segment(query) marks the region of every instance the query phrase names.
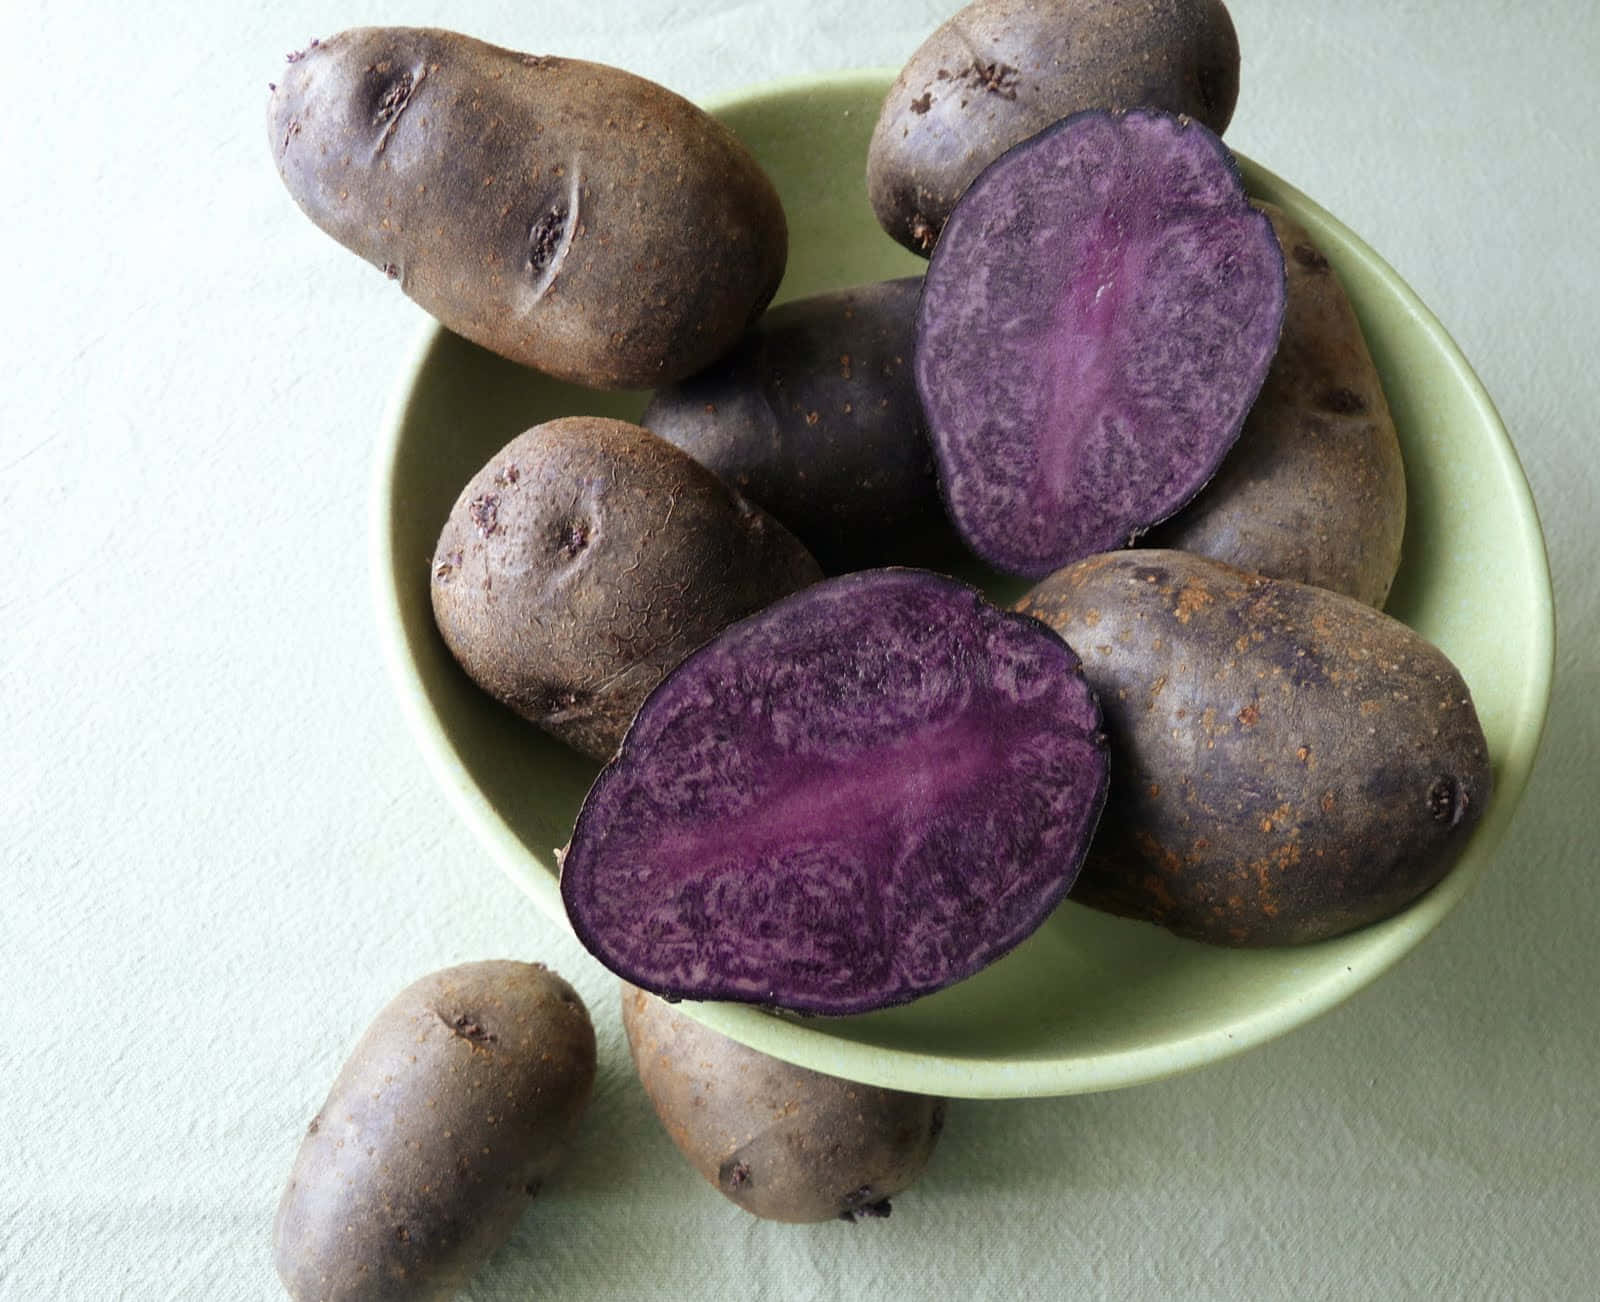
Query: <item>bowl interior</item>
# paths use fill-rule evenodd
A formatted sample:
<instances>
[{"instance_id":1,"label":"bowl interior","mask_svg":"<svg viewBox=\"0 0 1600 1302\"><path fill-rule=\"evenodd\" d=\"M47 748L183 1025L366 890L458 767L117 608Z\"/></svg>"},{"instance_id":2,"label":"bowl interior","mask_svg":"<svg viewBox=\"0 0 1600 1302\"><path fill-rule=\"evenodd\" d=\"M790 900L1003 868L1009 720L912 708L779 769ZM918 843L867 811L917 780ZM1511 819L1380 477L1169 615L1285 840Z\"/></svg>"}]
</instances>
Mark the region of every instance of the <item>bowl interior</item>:
<instances>
[{"instance_id":1,"label":"bowl interior","mask_svg":"<svg viewBox=\"0 0 1600 1302\"><path fill-rule=\"evenodd\" d=\"M1287 208L1319 241L1350 294L1385 384L1406 459L1410 507L1401 572L1387 609L1447 651L1471 687L1494 761L1497 791L1466 853L1448 878L1403 914L1344 938L1294 950L1232 951L1179 940L1150 925L1113 918L1067 902L1019 949L965 983L901 1008L844 1019L793 1019L735 1005L684 1004L698 1018L762 1050L821 1071L903 1089L970 1097L1012 1097L1106 1090L1158 1078L1232 1054L1305 1022L1372 980L1418 943L1480 877L1509 822L1534 760L1549 698L1554 616L1547 563L1528 484L1493 406L1445 331L1387 265L1333 217L1267 170L1240 159L1250 192ZM455 665L432 625L428 575L435 538L462 485L507 440L538 421L576 412L638 418L647 394L594 392L554 382L431 327L402 373L383 429L374 499L373 571L384 652L410 725L442 787L501 867L560 925L566 926L553 863L595 769L486 698ZM879 232L864 193L865 148L892 73L874 71L779 84L731 97L710 107L754 149L779 189L791 224L791 256L781 299L919 271L925 265ZM991 594L1006 600L1023 585L991 579Z\"/></svg>"}]
</instances>

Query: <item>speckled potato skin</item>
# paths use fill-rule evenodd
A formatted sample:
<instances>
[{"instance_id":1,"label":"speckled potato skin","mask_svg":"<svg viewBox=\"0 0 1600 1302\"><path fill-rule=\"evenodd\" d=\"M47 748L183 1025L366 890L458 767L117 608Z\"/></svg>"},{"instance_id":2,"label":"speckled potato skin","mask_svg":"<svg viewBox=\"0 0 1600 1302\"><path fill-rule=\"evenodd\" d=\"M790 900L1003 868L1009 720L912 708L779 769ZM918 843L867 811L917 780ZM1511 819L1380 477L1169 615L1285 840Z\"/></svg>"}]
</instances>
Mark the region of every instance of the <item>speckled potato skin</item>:
<instances>
[{"instance_id":1,"label":"speckled potato skin","mask_svg":"<svg viewBox=\"0 0 1600 1302\"><path fill-rule=\"evenodd\" d=\"M642 700L668 670L723 627L822 577L817 563L791 533L677 449L639 426L603 417L568 417L542 424L513 439L467 483L440 534L433 562L431 594L436 625L461 666L488 693L592 759L604 760L614 752Z\"/></svg>"},{"instance_id":2,"label":"speckled potato skin","mask_svg":"<svg viewBox=\"0 0 1600 1302\"><path fill-rule=\"evenodd\" d=\"M794 1066L760 1053L699 1024L655 996L624 983L622 995L623 1023L639 1078L669 1135L699 1173L722 1194L759 1218L795 1223L887 1216L890 1196L909 1188L923 1173L943 1127L945 1104L941 1099L862 1085Z\"/></svg>"},{"instance_id":3,"label":"speckled potato skin","mask_svg":"<svg viewBox=\"0 0 1600 1302\"><path fill-rule=\"evenodd\" d=\"M1399 912L1442 878L1454 864L1491 797L1492 777L1487 745L1464 680L1440 650L1399 622L1354 599L1303 584L1266 578L1180 551L1132 550L1090 558L1049 577L1018 602L1018 609L1044 620L1075 647L1102 706L1112 759L1111 795L1071 900L1162 925L1183 936L1231 946L1286 945L1333 937Z\"/></svg>"},{"instance_id":4,"label":"speckled potato skin","mask_svg":"<svg viewBox=\"0 0 1600 1302\"><path fill-rule=\"evenodd\" d=\"M1332 589L1381 609L1399 568L1406 515L1406 484L1400 445L1379 377L1355 314L1329 262L1304 228L1273 205L1262 203L1283 249L1287 275L1287 308L1277 354L1239 438L1211 482L1189 506L1145 536L1147 546L1193 551L1258 573Z\"/></svg>"},{"instance_id":5,"label":"speckled potato skin","mask_svg":"<svg viewBox=\"0 0 1600 1302\"><path fill-rule=\"evenodd\" d=\"M452 330L497 353L568 381L603 388L647 387L681 378L729 348L777 290L787 255L787 227L777 193L755 159L730 131L695 105L650 81L605 65L502 49L452 32L423 28L358 28L319 42L292 58L271 95L268 126L274 158L290 193L319 227L400 282L407 294Z\"/></svg>"},{"instance_id":6,"label":"speckled potato skin","mask_svg":"<svg viewBox=\"0 0 1600 1302\"><path fill-rule=\"evenodd\" d=\"M573 988L540 964L490 960L433 972L405 989L380 1013L357 1044L304 1138L278 1208L273 1234L275 1266L291 1297L300 1302L415 1302L452 1297L509 1234L562 1156L589 1098L596 1069L595 1038L587 1012Z\"/></svg>"},{"instance_id":7,"label":"speckled potato skin","mask_svg":"<svg viewBox=\"0 0 1600 1302\"><path fill-rule=\"evenodd\" d=\"M870 201L881 225L899 244L928 256L952 208L977 175L1003 152L1063 117L1085 109L1153 107L1194 117L1220 135L1230 120L1237 97L1240 55L1235 31L1222 0L976 0L953 15L914 52L885 98L869 147L867 179Z\"/></svg>"},{"instance_id":8,"label":"speckled potato skin","mask_svg":"<svg viewBox=\"0 0 1600 1302\"><path fill-rule=\"evenodd\" d=\"M921 277L907 277L794 300L767 311L732 352L692 378L655 392L642 423L705 465L793 530L830 574L890 564L932 564L961 555L961 545L943 510L932 451L925 434L911 367Z\"/></svg>"}]
</instances>

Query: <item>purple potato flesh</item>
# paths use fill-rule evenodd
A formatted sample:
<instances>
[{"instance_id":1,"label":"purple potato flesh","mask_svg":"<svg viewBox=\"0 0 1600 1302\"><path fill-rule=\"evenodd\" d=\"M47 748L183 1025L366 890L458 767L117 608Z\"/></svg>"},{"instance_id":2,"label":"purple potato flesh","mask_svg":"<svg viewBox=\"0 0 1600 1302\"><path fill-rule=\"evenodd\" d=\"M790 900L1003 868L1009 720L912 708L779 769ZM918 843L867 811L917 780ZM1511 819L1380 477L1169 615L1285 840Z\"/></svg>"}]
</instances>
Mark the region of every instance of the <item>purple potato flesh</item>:
<instances>
[{"instance_id":1,"label":"purple potato flesh","mask_svg":"<svg viewBox=\"0 0 1600 1302\"><path fill-rule=\"evenodd\" d=\"M968 977L1028 937L1066 894L1077 873L1105 799L1108 765L1098 705L1069 646L1038 622L999 610L965 584L923 570L883 568L822 582L740 622L691 655L645 700L616 756L591 786L563 858L560 886L575 933L594 955L625 980L668 998L721 999L820 1014L853 1014L908 1001Z\"/></svg>"},{"instance_id":2,"label":"purple potato flesh","mask_svg":"<svg viewBox=\"0 0 1600 1302\"><path fill-rule=\"evenodd\" d=\"M953 211L930 261L919 312L915 373L950 515L971 548L996 568L1035 579L1088 554L1122 547L1188 502L1210 478L1237 436L1275 353L1285 307L1285 265L1269 220L1249 205L1233 160L1214 133L1190 119L1150 110L1075 113L1009 151L982 173Z\"/></svg>"}]
</instances>

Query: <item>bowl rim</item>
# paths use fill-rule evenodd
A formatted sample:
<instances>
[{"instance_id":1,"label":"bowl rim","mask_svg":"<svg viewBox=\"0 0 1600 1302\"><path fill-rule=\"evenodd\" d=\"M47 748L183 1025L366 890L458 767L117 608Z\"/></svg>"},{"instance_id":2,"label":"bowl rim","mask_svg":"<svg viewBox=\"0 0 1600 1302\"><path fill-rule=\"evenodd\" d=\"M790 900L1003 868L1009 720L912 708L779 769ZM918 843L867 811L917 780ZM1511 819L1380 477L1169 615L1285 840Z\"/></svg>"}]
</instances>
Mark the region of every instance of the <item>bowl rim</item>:
<instances>
[{"instance_id":1,"label":"bowl rim","mask_svg":"<svg viewBox=\"0 0 1600 1302\"><path fill-rule=\"evenodd\" d=\"M1549 558L1530 483L1506 428L1483 384L1443 325L1398 273L1357 234L1302 191L1230 147L1251 192L1274 200L1286 195L1314 237L1331 235L1395 292L1415 328L1426 335L1449 365L1455 383L1488 429L1520 542L1537 565L1537 621L1524 632L1532 648L1517 692L1514 733L1495 774L1496 790L1489 812L1474 834L1473 854L1405 912L1390 920L1379 942L1360 965L1343 966L1288 998L1202 1032L1129 1050L1053 1057L994 1059L889 1047L834 1035L823 1019L811 1025L742 1005L681 1003L680 1010L762 1052L815 1070L875 1085L949 1097L1022 1098L1098 1092L1156 1081L1234 1056L1302 1026L1362 990L1414 949L1474 887L1511 825L1543 743L1554 671L1556 626ZM512 882L531 897L545 916L572 936L554 871L531 875L521 868L528 852L475 782L437 719L409 652L392 548L398 453L415 382L445 327L425 320L389 392L371 477L368 560L380 651L408 730L453 809ZM877 87L892 83L898 69L870 68L791 76L708 96L700 105L713 114L807 91Z\"/></svg>"}]
</instances>

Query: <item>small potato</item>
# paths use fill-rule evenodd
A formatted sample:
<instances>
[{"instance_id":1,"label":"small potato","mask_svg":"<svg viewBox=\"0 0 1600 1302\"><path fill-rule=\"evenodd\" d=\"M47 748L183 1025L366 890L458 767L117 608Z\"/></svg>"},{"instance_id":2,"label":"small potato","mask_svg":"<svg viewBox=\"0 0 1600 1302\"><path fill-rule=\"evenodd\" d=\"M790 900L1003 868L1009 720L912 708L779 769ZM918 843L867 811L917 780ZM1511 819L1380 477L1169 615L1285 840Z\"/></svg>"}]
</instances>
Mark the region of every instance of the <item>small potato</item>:
<instances>
[{"instance_id":1,"label":"small potato","mask_svg":"<svg viewBox=\"0 0 1600 1302\"><path fill-rule=\"evenodd\" d=\"M274 1228L274 1263L290 1295L301 1302L415 1302L452 1297L512 1231L530 1200L557 1165L587 1103L596 1071L595 1037L586 1009L571 986L539 964L490 960L431 973L401 992L366 1030L307 1131L279 1205Z\"/></svg>"},{"instance_id":2,"label":"small potato","mask_svg":"<svg viewBox=\"0 0 1600 1302\"><path fill-rule=\"evenodd\" d=\"M829 574L889 564L930 564L960 556L960 545L943 511L932 452L924 432L911 367L920 276L863 285L785 303L766 312L733 352L691 378L655 392L642 423L694 457L794 531Z\"/></svg>"},{"instance_id":3,"label":"small potato","mask_svg":"<svg viewBox=\"0 0 1600 1302\"><path fill-rule=\"evenodd\" d=\"M912 55L886 97L869 148L867 176L870 201L881 225L899 243L924 256L930 253L952 208L980 171L1010 148L1052 123L1084 109L1150 107L1190 116L1221 134L1231 118L1238 92L1239 48L1230 16L1221 0L974 0L937 29Z\"/></svg>"},{"instance_id":4,"label":"small potato","mask_svg":"<svg viewBox=\"0 0 1600 1302\"><path fill-rule=\"evenodd\" d=\"M1188 507L1144 536L1145 545L1191 551L1268 576L1327 587L1381 609L1399 566L1406 514L1406 482L1400 447L1383 388L1351 304L1325 256L1302 226L1273 205L1262 203L1282 247L1287 274L1287 307L1277 352L1240 435L1211 482Z\"/></svg>"},{"instance_id":5,"label":"small potato","mask_svg":"<svg viewBox=\"0 0 1600 1302\"><path fill-rule=\"evenodd\" d=\"M640 1080L670 1136L700 1174L730 1200L760 1218L797 1223L889 1216L889 1197L909 1187L923 1174L943 1125L945 1104L941 1099L853 1083L781 1062L708 1029L653 995L624 984L622 1000L623 1023Z\"/></svg>"},{"instance_id":6,"label":"small potato","mask_svg":"<svg viewBox=\"0 0 1600 1302\"><path fill-rule=\"evenodd\" d=\"M568 417L545 423L514 438L464 487L439 537L431 578L435 620L450 650L470 676L491 695L591 758L604 760L615 750L642 700L668 670L723 627L822 577L816 562L793 535L676 448L636 425L606 418Z\"/></svg>"},{"instance_id":7,"label":"small potato","mask_svg":"<svg viewBox=\"0 0 1600 1302\"><path fill-rule=\"evenodd\" d=\"M605 388L654 386L690 374L730 347L776 291L786 262L787 228L778 195L754 158L732 132L693 104L650 81L602 64L508 51L455 33L422 28L359 28L317 43L293 58L271 96L268 125L274 157L289 192L319 227L397 280L408 295L452 330L505 357L575 383Z\"/></svg>"},{"instance_id":8,"label":"small potato","mask_svg":"<svg viewBox=\"0 0 1600 1302\"><path fill-rule=\"evenodd\" d=\"M1163 925L1181 935L1228 946L1279 945L1323 940L1390 916L1413 902L1448 872L1465 846L1493 791L1489 753L1466 683L1444 654L1408 627L1361 602L1309 585L1265 578L1181 551L1131 550L1086 559L1047 578L1017 604L1072 643L1101 702L1112 761L1111 794L1071 900Z\"/></svg>"}]
</instances>

